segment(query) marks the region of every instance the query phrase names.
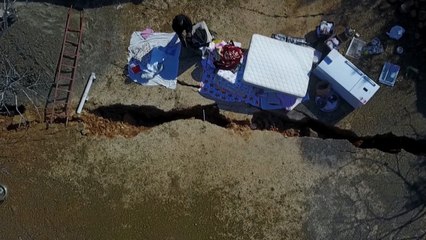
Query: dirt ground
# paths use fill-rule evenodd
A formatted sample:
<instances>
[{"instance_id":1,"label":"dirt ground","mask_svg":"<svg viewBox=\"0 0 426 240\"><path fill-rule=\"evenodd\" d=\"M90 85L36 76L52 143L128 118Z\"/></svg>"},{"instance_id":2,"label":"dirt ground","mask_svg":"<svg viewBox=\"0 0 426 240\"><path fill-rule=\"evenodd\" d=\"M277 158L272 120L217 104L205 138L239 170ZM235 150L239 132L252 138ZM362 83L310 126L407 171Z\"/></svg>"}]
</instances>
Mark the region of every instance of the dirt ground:
<instances>
[{"instance_id":1,"label":"dirt ground","mask_svg":"<svg viewBox=\"0 0 426 240\"><path fill-rule=\"evenodd\" d=\"M424 231L424 218L417 219L398 232L398 227L413 218L421 208L416 201L416 194L407 184L420 184L425 160L407 153L385 154L376 150L358 150L345 141L312 139L286 138L277 132L254 131L248 134L226 129L197 120L179 120L151 129L131 138L82 135L77 123L66 129L60 127L47 130L33 127L26 131L2 134L1 179L10 189L10 196L1 206L3 219L0 234L5 239L238 239L362 239L385 237L420 236Z\"/></svg>"},{"instance_id":2,"label":"dirt ground","mask_svg":"<svg viewBox=\"0 0 426 240\"><path fill-rule=\"evenodd\" d=\"M426 85L423 74L426 51L424 39L420 38L422 31L412 17L398 14L398 4L391 4L384 0L372 0L356 3L349 1L270 1L259 3L255 1L219 1L213 5L206 1L145 1L137 5L129 3L118 4L112 0L97 4L85 4L91 7L85 11L85 29L78 74L74 104L78 101L85 84L91 72L96 72L98 80L93 88L87 108L116 104L154 106L164 110L181 109L213 102L197 94L196 87L201 77L199 57L185 51L181 55L178 79L182 84L174 91L159 87L142 87L136 84L126 84L126 78L123 73L126 65L127 51L131 33L149 27L157 31L172 32L170 22L174 15L183 12L191 16L194 21L206 21L209 27L218 33L218 38L242 42L244 48L248 48L252 33L260 33L268 36L272 33L282 33L293 36L310 36L321 19L333 20L340 29L348 25L357 30L363 40L368 41L377 36L385 40L386 48L384 54L353 61L373 79L377 80L384 62L389 61L400 64L402 68L396 86L391 88L383 85L372 101L365 106L355 111L343 102L340 111L333 113L322 113L316 107L313 100L300 106L296 109L321 120L355 132L361 135L371 135L392 132L397 135L417 138L426 135L426 99L424 95ZM63 27L66 16L66 8L54 1L49 1L55 4L30 3L19 8L20 20L14 26L12 30L1 39L0 47L12 57L14 61L35 69L41 69L46 73L45 82L52 81L59 53ZM394 24L406 25L407 33L401 42L387 40L385 33ZM399 44L403 45L407 53L401 56L393 54L394 47ZM416 67L421 73L414 76L407 76L408 66ZM48 87L40 90L40 99L44 97ZM341 50L343 53L349 42L345 43ZM313 85L309 90L313 93ZM245 108L238 106L240 110Z\"/></svg>"},{"instance_id":3,"label":"dirt ground","mask_svg":"<svg viewBox=\"0 0 426 240\"><path fill-rule=\"evenodd\" d=\"M184 12L196 21L203 20L222 38L238 41L247 49L252 34L283 33L294 36L304 36L315 29L321 19L333 20L340 25L349 24L360 32L363 39L368 40L384 32L397 21L395 6L384 0L349 1L343 0L324 1L320 0L286 1L223 0L215 1L146 0L139 4L110 2L90 5L85 11L85 28L74 103L78 100L90 73L95 72L97 77L84 113L81 117L75 116L67 127L56 123L47 130L30 104L26 113L33 121L28 128L12 129L9 124L19 122L19 117L0 117L0 183L8 186L9 196L0 206L0 239L400 239L405 238L426 239L425 183L426 159L404 151L394 154L356 148L346 140L324 139L311 137L295 138L299 133L253 130L246 124L228 126L217 121L201 121L199 117L178 118L152 125L139 123L135 115L125 114L119 120L96 114L96 109L141 109L167 112L173 110L199 109L215 102L198 95L197 88L179 84L176 90L128 84L123 74L126 64L127 47L132 32L150 27L157 31L172 32L170 22L174 15ZM399 136L422 138L426 136L426 112L424 80L407 76L402 72L396 87L383 87L365 107L340 115L323 115L308 104L298 107L296 111L333 124L361 135L372 135L392 132ZM19 20L0 40L0 49L22 65L40 69L53 78L60 47L67 8L55 1L44 3L18 4ZM376 80L383 63L387 59L410 66L417 62L410 59L412 52L403 57L394 56L390 46L385 54L356 63ZM184 51L180 58L179 82L197 86L201 75L198 57ZM220 113L232 120L250 120L250 115L226 111L222 109ZM416 55L424 56L421 48Z\"/></svg>"}]
</instances>

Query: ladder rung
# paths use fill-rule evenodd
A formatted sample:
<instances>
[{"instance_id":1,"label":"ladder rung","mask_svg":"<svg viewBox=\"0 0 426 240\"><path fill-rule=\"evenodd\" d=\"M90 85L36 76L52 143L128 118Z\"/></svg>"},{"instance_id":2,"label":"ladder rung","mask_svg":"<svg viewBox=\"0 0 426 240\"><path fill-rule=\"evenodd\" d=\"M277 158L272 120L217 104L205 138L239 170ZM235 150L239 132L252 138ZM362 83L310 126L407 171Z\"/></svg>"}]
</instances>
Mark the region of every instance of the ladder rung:
<instances>
[{"instance_id":1,"label":"ladder rung","mask_svg":"<svg viewBox=\"0 0 426 240\"><path fill-rule=\"evenodd\" d=\"M68 43L73 45L78 46L78 43L73 42L68 40L66 40L65 43Z\"/></svg>"},{"instance_id":2,"label":"ladder rung","mask_svg":"<svg viewBox=\"0 0 426 240\"><path fill-rule=\"evenodd\" d=\"M65 56L74 57L78 55L74 52L64 51L63 54Z\"/></svg>"},{"instance_id":3,"label":"ladder rung","mask_svg":"<svg viewBox=\"0 0 426 240\"><path fill-rule=\"evenodd\" d=\"M70 83L65 83L59 84L60 83L56 84L56 87L62 87L69 86L72 84Z\"/></svg>"},{"instance_id":4,"label":"ladder rung","mask_svg":"<svg viewBox=\"0 0 426 240\"><path fill-rule=\"evenodd\" d=\"M82 14L80 11L80 28L72 27L70 25L72 7L68 11L67 20L64 39L63 38L62 52L58 64L57 75L53 86L55 94L50 96L54 99L49 99L46 108L46 115L49 116L48 122L52 123L59 118L65 117L67 122L69 117L69 110L70 98L72 91L71 91L74 80L74 73L78 66L77 62L79 55L80 44L82 33ZM73 59L73 63L63 64L69 62L69 61ZM70 77L67 73L71 73Z\"/></svg>"},{"instance_id":5,"label":"ladder rung","mask_svg":"<svg viewBox=\"0 0 426 240\"><path fill-rule=\"evenodd\" d=\"M68 99L68 97L63 97L65 98L58 98L54 100L56 105L57 104L60 102L64 102L65 104Z\"/></svg>"},{"instance_id":6,"label":"ladder rung","mask_svg":"<svg viewBox=\"0 0 426 240\"><path fill-rule=\"evenodd\" d=\"M61 65L67 67L72 68L76 68L76 66L64 64Z\"/></svg>"},{"instance_id":7,"label":"ladder rung","mask_svg":"<svg viewBox=\"0 0 426 240\"><path fill-rule=\"evenodd\" d=\"M68 93L72 92L70 90L57 87L56 86L56 91L68 92Z\"/></svg>"},{"instance_id":8,"label":"ladder rung","mask_svg":"<svg viewBox=\"0 0 426 240\"><path fill-rule=\"evenodd\" d=\"M59 109L55 109L55 111L49 110L50 111L46 110L45 113L46 115L52 117L50 116L54 116L60 114L62 112L64 112L60 110L62 109L57 108Z\"/></svg>"},{"instance_id":9,"label":"ladder rung","mask_svg":"<svg viewBox=\"0 0 426 240\"><path fill-rule=\"evenodd\" d=\"M80 31L81 30L72 29L68 28L67 30L68 32L79 33Z\"/></svg>"},{"instance_id":10,"label":"ladder rung","mask_svg":"<svg viewBox=\"0 0 426 240\"><path fill-rule=\"evenodd\" d=\"M55 101L55 104L56 108L59 108L66 105L68 100L68 96L70 93L63 92L57 91L58 94L57 98L59 99Z\"/></svg>"},{"instance_id":11,"label":"ladder rung","mask_svg":"<svg viewBox=\"0 0 426 240\"><path fill-rule=\"evenodd\" d=\"M49 121L51 123L52 123L58 120L62 119L66 117L65 114L66 113L60 113L58 114L52 114L48 115Z\"/></svg>"},{"instance_id":12,"label":"ladder rung","mask_svg":"<svg viewBox=\"0 0 426 240\"><path fill-rule=\"evenodd\" d=\"M54 100L52 99L48 101L48 104L53 106L49 107L52 108L54 108L52 107L57 105L64 104L65 104L67 100L67 98L62 98L64 99L58 99ZM52 103L56 102L55 103L55 104ZM56 110L56 107L55 108Z\"/></svg>"},{"instance_id":13,"label":"ladder rung","mask_svg":"<svg viewBox=\"0 0 426 240\"><path fill-rule=\"evenodd\" d=\"M62 87L58 86L61 84L57 84L55 87L56 90L63 91L68 91L69 89L70 88ZM68 86L70 85L65 85ZM64 85L63 83L62 85Z\"/></svg>"},{"instance_id":14,"label":"ladder rung","mask_svg":"<svg viewBox=\"0 0 426 240\"><path fill-rule=\"evenodd\" d=\"M67 98L70 93L69 89L68 91L67 88L63 87L61 88L56 88L55 93L56 91L56 96L55 96L57 99L62 98Z\"/></svg>"},{"instance_id":15,"label":"ladder rung","mask_svg":"<svg viewBox=\"0 0 426 240\"><path fill-rule=\"evenodd\" d=\"M74 81L74 79L72 78L62 76L58 76L57 80L58 78L58 81L63 80Z\"/></svg>"},{"instance_id":16,"label":"ladder rung","mask_svg":"<svg viewBox=\"0 0 426 240\"><path fill-rule=\"evenodd\" d=\"M53 109L46 110L46 114L50 115L55 114L59 114L63 112L64 111L60 108L54 108L56 109L51 108Z\"/></svg>"}]
</instances>

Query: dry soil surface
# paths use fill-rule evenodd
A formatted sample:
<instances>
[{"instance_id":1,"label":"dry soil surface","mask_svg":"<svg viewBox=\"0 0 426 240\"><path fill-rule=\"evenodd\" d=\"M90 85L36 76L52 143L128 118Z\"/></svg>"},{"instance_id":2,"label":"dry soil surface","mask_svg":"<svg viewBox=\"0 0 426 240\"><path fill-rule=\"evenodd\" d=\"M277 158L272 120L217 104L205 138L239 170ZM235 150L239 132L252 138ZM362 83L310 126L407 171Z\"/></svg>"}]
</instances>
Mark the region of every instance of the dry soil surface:
<instances>
[{"instance_id":1,"label":"dry soil surface","mask_svg":"<svg viewBox=\"0 0 426 240\"><path fill-rule=\"evenodd\" d=\"M96 134L94 130L86 132L84 137L79 130L88 129L82 124L73 123L66 129L61 127L48 129L33 127L28 130L2 135L2 150L0 168L0 180L9 187L9 197L0 207L2 211L2 226L0 233L4 239L244 239L364 239L384 237L420 236L424 231L425 218L415 219L416 212L425 212L417 202L418 194L409 186L422 183L425 159L404 152L397 155L387 154L374 150L358 150L346 141L326 140L306 138L286 138L275 132L255 131L248 133L226 129L197 120L186 120L167 123L129 138L118 136L110 138ZM407 226L399 227L413 219Z\"/></svg>"},{"instance_id":2,"label":"dry soil surface","mask_svg":"<svg viewBox=\"0 0 426 240\"><path fill-rule=\"evenodd\" d=\"M397 135L418 138L426 135L426 100L425 96L426 82L423 76L426 50L421 30L416 19L406 15L398 14L398 4L394 1L372 0L357 2L333 0L329 1L244 1L217 1L213 4L203 0L195 1L156 1L145 1L137 5L126 3L119 5L112 0L96 4L87 3L91 8L85 10L84 36L76 86L74 104L78 101L87 79L91 72L96 72L98 79L93 88L87 108L94 108L113 104L153 106L165 110L188 108L195 105L212 103L212 101L202 97L197 92L197 85L201 78L200 59L191 52L183 51L181 58L178 78L180 83L175 91L160 87L142 87L136 84L126 84L126 78L123 72L126 67L127 51L131 33L149 27L156 31L171 32L170 22L174 15L184 12L195 21L205 20L209 27L217 33L218 38L242 42L244 48L248 48L252 33L260 33L268 36L272 33L282 33L292 36L310 36L321 19L333 20L340 29L348 25L354 28L360 33L363 40L368 41L377 36L381 37L386 45L385 53L353 61L373 79L377 80L384 62L389 61L400 64L402 68L396 86L392 88L382 85L379 91L369 103L360 109L354 110L342 101L340 111L333 113L321 113L311 100L296 109L313 117L346 129L350 129L361 135L372 135L392 132ZM19 20L7 34L2 37L0 47L15 62L19 62L24 66L42 69L48 77L42 78L46 82L53 81L54 72L59 53L66 13L66 8L59 4L30 3L18 6ZM405 37L399 42L388 40L385 33L396 23L404 25L407 29ZM406 53L400 56L393 54L395 45L405 46ZM420 71L418 75L406 76L408 66L414 66ZM248 112L247 107L237 106L240 112ZM340 49L343 53L350 42L346 42ZM311 88L311 99L315 99ZM235 117L233 113L227 112L231 117ZM41 97L47 95L42 91Z\"/></svg>"}]
</instances>

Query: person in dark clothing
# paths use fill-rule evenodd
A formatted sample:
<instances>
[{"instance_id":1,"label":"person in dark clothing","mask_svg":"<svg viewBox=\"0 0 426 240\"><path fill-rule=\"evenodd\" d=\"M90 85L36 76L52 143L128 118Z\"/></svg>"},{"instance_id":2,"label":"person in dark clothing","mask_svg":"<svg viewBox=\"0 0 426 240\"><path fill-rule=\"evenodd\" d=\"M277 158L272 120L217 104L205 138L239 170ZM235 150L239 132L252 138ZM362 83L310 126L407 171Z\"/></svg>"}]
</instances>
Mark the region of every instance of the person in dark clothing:
<instances>
[{"instance_id":1,"label":"person in dark clothing","mask_svg":"<svg viewBox=\"0 0 426 240\"><path fill-rule=\"evenodd\" d=\"M177 34L180 40L184 47L187 47L189 43L190 45L190 40L192 36L192 27L193 25L191 19L187 16L183 14L179 14L173 19L172 26L173 29ZM185 31L185 35L183 34Z\"/></svg>"}]
</instances>

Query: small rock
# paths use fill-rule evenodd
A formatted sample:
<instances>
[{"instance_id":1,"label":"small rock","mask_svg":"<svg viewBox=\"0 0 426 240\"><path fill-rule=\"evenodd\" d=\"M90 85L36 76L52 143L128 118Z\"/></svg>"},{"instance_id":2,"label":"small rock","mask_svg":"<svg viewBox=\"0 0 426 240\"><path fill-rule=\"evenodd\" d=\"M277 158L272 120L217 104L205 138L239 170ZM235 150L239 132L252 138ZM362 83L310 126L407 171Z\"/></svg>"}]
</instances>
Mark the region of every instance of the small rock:
<instances>
[{"instance_id":1,"label":"small rock","mask_svg":"<svg viewBox=\"0 0 426 240\"><path fill-rule=\"evenodd\" d=\"M12 120L12 124L14 125L18 125L23 123L26 121L19 115L15 115Z\"/></svg>"},{"instance_id":2,"label":"small rock","mask_svg":"<svg viewBox=\"0 0 426 240\"><path fill-rule=\"evenodd\" d=\"M306 115L300 112L296 111L290 111L287 115L287 117L291 120L297 121L301 121L302 119L306 118Z\"/></svg>"},{"instance_id":3,"label":"small rock","mask_svg":"<svg viewBox=\"0 0 426 240\"><path fill-rule=\"evenodd\" d=\"M32 122L39 121L41 120L41 116L40 116L35 112L31 112L27 111L24 115L24 116L28 122Z\"/></svg>"},{"instance_id":4,"label":"small rock","mask_svg":"<svg viewBox=\"0 0 426 240\"><path fill-rule=\"evenodd\" d=\"M80 132L81 131L84 130L85 126L84 122L80 121L79 123L78 121L77 128Z\"/></svg>"},{"instance_id":5,"label":"small rock","mask_svg":"<svg viewBox=\"0 0 426 240\"><path fill-rule=\"evenodd\" d=\"M81 129L80 132L83 136L87 136L90 132L90 130L83 128L85 129Z\"/></svg>"},{"instance_id":6,"label":"small rock","mask_svg":"<svg viewBox=\"0 0 426 240\"><path fill-rule=\"evenodd\" d=\"M319 136L317 132L311 129L309 129L309 137L318 138Z\"/></svg>"},{"instance_id":7,"label":"small rock","mask_svg":"<svg viewBox=\"0 0 426 240\"><path fill-rule=\"evenodd\" d=\"M288 129L284 131L284 135L288 137L295 137L299 136L299 134L298 130L291 128L289 129Z\"/></svg>"},{"instance_id":8,"label":"small rock","mask_svg":"<svg viewBox=\"0 0 426 240\"><path fill-rule=\"evenodd\" d=\"M251 131L252 130L256 130L258 128L256 123L251 123L250 126Z\"/></svg>"}]
</instances>

